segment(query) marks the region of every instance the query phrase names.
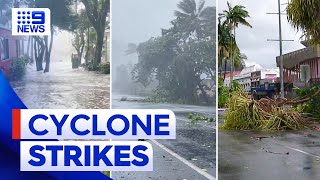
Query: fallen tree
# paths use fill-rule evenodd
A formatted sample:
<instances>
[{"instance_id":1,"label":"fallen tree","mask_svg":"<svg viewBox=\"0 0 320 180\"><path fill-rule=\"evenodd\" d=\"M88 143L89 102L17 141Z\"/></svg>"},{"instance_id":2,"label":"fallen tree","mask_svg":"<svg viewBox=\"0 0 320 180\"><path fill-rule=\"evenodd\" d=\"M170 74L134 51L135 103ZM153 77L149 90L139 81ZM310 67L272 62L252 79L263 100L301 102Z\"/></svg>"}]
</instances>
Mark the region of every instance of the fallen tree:
<instances>
[{"instance_id":1,"label":"fallen tree","mask_svg":"<svg viewBox=\"0 0 320 180\"><path fill-rule=\"evenodd\" d=\"M223 123L222 129L228 129L251 130L282 130L286 129L295 130L301 129L308 128L308 122L311 118L307 114L303 113L289 107L289 105L295 105L304 103L310 101L313 96L320 94L320 90L316 91L314 94L310 94L306 96L291 100L280 98L276 100L268 98L264 98L259 100L255 100L242 89L239 88L233 92L227 103L228 110L227 111L224 124Z\"/></svg>"}]
</instances>

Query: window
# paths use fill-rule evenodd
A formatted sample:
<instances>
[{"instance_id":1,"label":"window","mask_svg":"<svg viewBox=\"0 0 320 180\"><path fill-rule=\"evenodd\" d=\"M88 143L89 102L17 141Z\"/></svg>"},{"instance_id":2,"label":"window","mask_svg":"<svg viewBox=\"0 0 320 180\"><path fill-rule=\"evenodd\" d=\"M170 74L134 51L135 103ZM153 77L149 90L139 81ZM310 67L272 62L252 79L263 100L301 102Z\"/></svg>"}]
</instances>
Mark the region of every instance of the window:
<instances>
[{"instance_id":1,"label":"window","mask_svg":"<svg viewBox=\"0 0 320 180\"><path fill-rule=\"evenodd\" d=\"M9 43L8 39L0 38L0 60L10 59L9 58Z\"/></svg>"}]
</instances>

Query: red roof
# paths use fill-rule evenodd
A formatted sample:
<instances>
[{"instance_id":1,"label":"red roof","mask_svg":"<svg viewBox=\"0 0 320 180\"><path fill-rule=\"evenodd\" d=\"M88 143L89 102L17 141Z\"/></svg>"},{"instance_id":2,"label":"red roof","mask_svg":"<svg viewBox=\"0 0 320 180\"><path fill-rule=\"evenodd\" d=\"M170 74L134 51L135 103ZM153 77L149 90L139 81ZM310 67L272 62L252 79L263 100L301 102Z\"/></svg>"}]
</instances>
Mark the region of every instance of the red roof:
<instances>
[{"instance_id":1,"label":"red roof","mask_svg":"<svg viewBox=\"0 0 320 180\"><path fill-rule=\"evenodd\" d=\"M240 71L234 71L233 74L234 77L240 74L242 72ZM229 72L225 74L225 78L229 78L230 77L230 73Z\"/></svg>"}]
</instances>

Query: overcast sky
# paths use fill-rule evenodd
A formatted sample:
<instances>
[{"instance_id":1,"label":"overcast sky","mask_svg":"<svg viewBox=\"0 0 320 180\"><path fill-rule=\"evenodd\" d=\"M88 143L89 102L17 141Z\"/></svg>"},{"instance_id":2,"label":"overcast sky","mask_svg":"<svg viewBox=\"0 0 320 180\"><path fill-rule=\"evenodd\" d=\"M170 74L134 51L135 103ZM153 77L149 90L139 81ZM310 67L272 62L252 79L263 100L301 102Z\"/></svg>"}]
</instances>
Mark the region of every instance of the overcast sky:
<instances>
[{"instance_id":1,"label":"overcast sky","mask_svg":"<svg viewBox=\"0 0 320 180\"><path fill-rule=\"evenodd\" d=\"M112 3L112 39L118 41L138 43L147 40L152 37L155 37L161 34L161 28L168 28L170 25L170 21L174 19L174 10L177 10L177 5L180 0L113 0ZM215 0L206 0L206 5L214 6L216 2ZM198 0L195 1L198 2Z\"/></svg>"},{"instance_id":2,"label":"overcast sky","mask_svg":"<svg viewBox=\"0 0 320 180\"><path fill-rule=\"evenodd\" d=\"M241 26L236 30L236 36L238 45L241 51L247 55L248 61L255 62L259 64L263 67L276 67L275 59L279 54L279 42L268 42L267 39L279 39L278 22L278 15L266 15L267 12L278 12L278 1L276 0L259 1L255 0L228 0L233 5L239 4L245 6L251 17L248 20L253 27L252 29L239 25ZM301 35L294 30L292 26L288 22L286 16L282 16L282 21L283 39L294 39L294 42L283 42L283 53L286 53L303 48L304 46L300 44L299 40ZM218 12L220 13L227 8L227 0L218 0ZM286 3L288 0L281 0L281 4ZM286 6L282 6L282 10L285 10Z\"/></svg>"}]
</instances>

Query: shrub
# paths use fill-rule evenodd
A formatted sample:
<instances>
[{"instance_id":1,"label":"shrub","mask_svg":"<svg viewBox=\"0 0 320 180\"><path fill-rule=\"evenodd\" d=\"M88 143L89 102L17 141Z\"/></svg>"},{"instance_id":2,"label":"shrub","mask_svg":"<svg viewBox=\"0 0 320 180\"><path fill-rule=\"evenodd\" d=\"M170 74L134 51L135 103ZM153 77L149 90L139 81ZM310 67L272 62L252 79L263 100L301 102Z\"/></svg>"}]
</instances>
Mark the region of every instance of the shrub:
<instances>
[{"instance_id":1,"label":"shrub","mask_svg":"<svg viewBox=\"0 0 320 180\"><path fill-rule=\"evenodd\" d=\"M23 79L21 78L25 75L26 69L26 65L31 62L31 59L29 57L23 56L25 57L21 57L13 59L9 69L8 78L11 80L18 80Z\"/></svg>"},{"instance_id":2,"label":"shrub","mask_svg":"<svg viewBox=\"0 0 320 180\"><path fill-rule=\"evenodd\" d=\"M310 114L313 117L319 120L320 120L320 94L316 94L318 95L315 95L308 101L300 105L295 106L294 108L304 113ZM308 97L309 96L316 93L320 88L320 86L314 86L314 87L306 89L299 89L297 90L297 94L298 98Z\"/></svg>"},{"instance_id":3,"label":"shrub","mask_svg":"<svg viewBox=\"0 0 320 180\"><path fill-rule=\"evenodd\" d=\"M104 74L110 74L110 62L105 62L98 65L98 70Z\"/></svg>"},{"instance_id":4,"label":"shrub","mask_svg":"<svg viewBox=\"0 0 320 180\"><path fill-rule=\"evenodd\" d=\"M221 108L225 108L227 102L230 97L230 93L232 93L232 92L237 90L237 89L241 88L241 87L239 83L235 81L233 83L231 91L230 88L224 86L223 80L224 79L220 78L218 80L218 107Z\"/></svg>"},{"instance_id":5,"label":"shrub","mask_svg":"<svg viewBox=\"0 0 320 180\"><path fill-rule=\"evenodd\" d=\"M229 95L229 88L225 87L223 84L223 80L220 78L219 77L218 84L218 106L219 108L223 108L227 106L226 105Z\"/></svg>"},{"instance_id":6,"label":"shrub","mask_svg":"<svg viewBox=\"0 0 320 180\"><path fill-rule=\"evenodd\" d=\"M197 114L194 114L190 113L185 116L192 121L188 122L190 124L195 124L200 121L213 122L215 121L215 118L213 117L209 117Z\"/></svg>"}]
</instances>

